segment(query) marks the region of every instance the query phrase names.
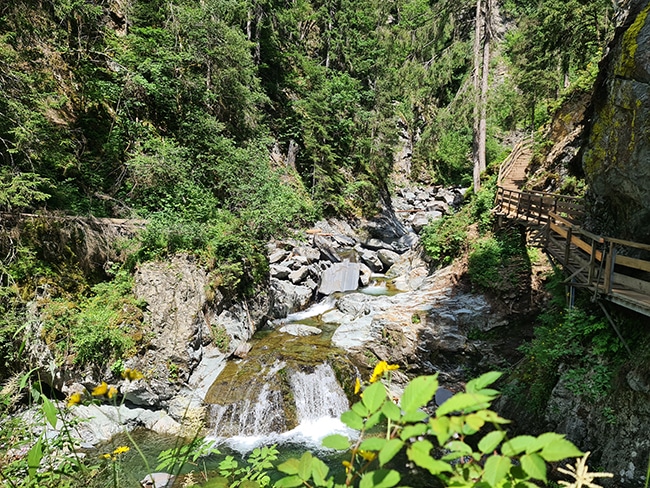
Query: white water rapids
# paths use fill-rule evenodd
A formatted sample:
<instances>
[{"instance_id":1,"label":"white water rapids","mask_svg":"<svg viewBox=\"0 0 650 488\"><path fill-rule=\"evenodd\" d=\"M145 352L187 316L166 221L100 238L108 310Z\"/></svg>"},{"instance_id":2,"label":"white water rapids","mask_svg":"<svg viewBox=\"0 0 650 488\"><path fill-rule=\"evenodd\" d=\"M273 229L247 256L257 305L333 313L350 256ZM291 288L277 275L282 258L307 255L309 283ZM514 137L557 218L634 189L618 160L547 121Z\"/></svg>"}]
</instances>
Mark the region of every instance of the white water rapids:
<instances>
[{"instance_id":1,"label":"white water rapids","mask_svg":"<svg viewBox=\"0 0 650 488\"><path fill-rule=\"evenodd\" d=\"M322 439L328 435L336 433L351 436L355 434L338 419L349 407L348 401L329 364L323 363L314 368L312 372L294 371L289 378L298 424L295 428L284 432L280 431L285 421L282 395L280 391L273 391L266 382L255 397L233 405L212 405L213 437L217 444L226 446L237 451L246 452L258 446L274 444L301 444L313 449L321 448ZM223 436L222 432L232 432L233 427L238 428L238 434Z\"/></svg>"}]
</instances>

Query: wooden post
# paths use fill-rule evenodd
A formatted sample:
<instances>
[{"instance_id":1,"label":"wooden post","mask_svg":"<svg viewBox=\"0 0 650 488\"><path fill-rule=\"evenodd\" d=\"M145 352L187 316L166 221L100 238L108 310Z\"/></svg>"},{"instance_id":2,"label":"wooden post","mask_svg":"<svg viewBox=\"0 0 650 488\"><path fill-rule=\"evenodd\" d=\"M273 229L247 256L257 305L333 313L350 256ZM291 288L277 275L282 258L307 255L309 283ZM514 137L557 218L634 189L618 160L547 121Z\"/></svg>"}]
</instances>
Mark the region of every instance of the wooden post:
<instances>
[{"instance_id":1,"label":"wooden post","mask_svg":"<svg viewBox=\"0 0 650 488\"><path fill-rule=\"evenodd\" d=\"M596 244L596 241L593 239L591 239L592 242L590 254L590 260L589 265L588 280L587 285L590 287L594 278L595 266Z\"/></svg>"},{"instance_id":2,"label":"wooden post","mask_svg":"<svg viewBox=\"0 0 650 488\"><path fill-rule=\"evenodd\" d=\"M564 261L565 269L568 268L571 249L572 229L570 226L567 231L567 233L565 247Z\"/></svg>"},{"instance_id":3,"label":"wooden post","mask_svg":"<svg viewBox=\"0 0 650 488\"><path fill-rule=\"evenodd\" d=\"M608 295L611 293L612 278L613 276L616 254L616 250L613 242L610 242L609 251L607 257L605 270L604 283L604 293Z\"/></svg>"}]
</instances>

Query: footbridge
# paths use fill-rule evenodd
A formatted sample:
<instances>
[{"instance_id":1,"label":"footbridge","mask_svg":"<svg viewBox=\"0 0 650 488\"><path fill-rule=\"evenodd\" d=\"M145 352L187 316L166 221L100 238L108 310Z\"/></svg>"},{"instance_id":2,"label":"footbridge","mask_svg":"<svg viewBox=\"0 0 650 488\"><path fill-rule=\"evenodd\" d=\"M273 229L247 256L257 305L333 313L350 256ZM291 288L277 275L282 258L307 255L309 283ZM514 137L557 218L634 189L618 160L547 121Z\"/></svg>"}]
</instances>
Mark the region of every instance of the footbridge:
<instances>
[{"instance_id":1,"label":"footbridge","mask_svg":"<svg viewBox=\"0 0 650 488\"><path fill-rule=\"evenodd\" d=\"M570 286L572 291L576 288L583 288L592 294L593 301L598 301L609 319L606 309L602 305L602 301L608 301L650 317L650 260L644 258L650 255L650 245L597 235L583 228L580 224L584 215L581 199L576 197L542 192L524 191L520 189L525 178L525 169L531 157L530 141L524 141L516 146L511 155L501 166L494 212L502 225L506 221L515 222L527 227L530 242L544 249L553 261L562 268L566 276L565 283Z\"/></svg>"}]
</instances>

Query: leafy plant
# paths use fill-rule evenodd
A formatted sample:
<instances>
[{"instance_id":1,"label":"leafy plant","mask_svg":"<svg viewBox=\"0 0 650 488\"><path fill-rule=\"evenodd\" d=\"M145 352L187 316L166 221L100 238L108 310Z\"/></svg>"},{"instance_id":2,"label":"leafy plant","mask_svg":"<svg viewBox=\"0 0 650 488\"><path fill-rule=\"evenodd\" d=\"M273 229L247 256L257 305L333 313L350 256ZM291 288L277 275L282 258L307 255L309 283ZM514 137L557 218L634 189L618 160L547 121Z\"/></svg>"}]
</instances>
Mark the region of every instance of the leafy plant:
<instances>
[{"instance_id":1,"label":"leafy plant","mask_svg":"<svg viewBox=\"0 0 650 488\"><path fill-rule=\"evenodd\" d=\"M417 377L408 383L398 404L392 401L383 382L373 382L363 390L360 400L340 417L343 422L358 433L353 439L337 434L325 438L323 445L333 449L350 451L349 461L344 461L346 472L344 480L335 480L326 464L308 452L299 459L291 459L279 465L278 469L287 475L276 483L276 487L329 487L358 486L362 488L399 486L402 475L390 465L397 454L404 451L411 462L448 486L513 486L517 484L534 486L534 482L547 482L547 463L580 456L581 452L560 434L548 433L537 436L524 435L508 439L503 426L509 422L488 408L499 392L489 387L500 377L500 373L490 372L468 382L465 391L454 395L437 408L429 408L438 387L437 375ZM477 439L476 435L487 425L494 429Z\"/></svg>"}]
</instances>

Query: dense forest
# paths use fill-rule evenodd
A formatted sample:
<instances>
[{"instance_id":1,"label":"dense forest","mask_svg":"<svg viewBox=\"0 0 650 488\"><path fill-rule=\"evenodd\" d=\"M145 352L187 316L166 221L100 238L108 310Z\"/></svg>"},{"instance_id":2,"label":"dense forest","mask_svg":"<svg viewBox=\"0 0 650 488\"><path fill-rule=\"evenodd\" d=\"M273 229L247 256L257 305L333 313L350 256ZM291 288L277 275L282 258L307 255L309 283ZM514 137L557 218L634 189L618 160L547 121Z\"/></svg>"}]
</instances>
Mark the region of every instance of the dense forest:
<instances>
[{"instance_id":1,"label":"dense forest","mask_svg":"<svg viewBox=\"0 0 650 488\"><path fill-rule=\"evenodd\" d=\"M364 218L376 214L398 185L408 182L478 189L490 179L517 140L534 133L537 151L545 148L545 127L561 105L591 93L601 59L614 32L617 9L610 0L130 0L14 0L0 4L0 208L4 221L0 241L0 381L25 373L23 360L29 303L36 297L43 328L41 339L54 351L56 360L73 368L121 366L142 339L142 306L132 294L134 265L180 252L193 253L215 277L213 285L226 295L253 296L268 276L267 242L324 217ZM45 236L58 235L61 216L131 219L144 229L120 250L118 263L108 259L92 269L76 261L70 234L51 250L41 245ZM428 227L422 240L436 239L434 264L448 264L466 236L449 236L461 227L464 233L479 214L488 215L493 193L473 198L474 205L448 228ZM549 370L566 357L567 342L591 341L593 329L576 338L567 332L557 350L548 351L542 337L529 348ZM591 328L593 320L577 312L563 320L571 331ZM20 213L41 214L49 218L14 225ZM15 412L12 394L0 394L1 408ZM548 313L546 333L557 336L556 317ZM539 403L549 391L520 394ZM482 392L496 378L469 383ZM529 376L552 383L532 364ZM517 235L507 247L522 251ZM129 335L109 324L128 324Z\"/></svg>"}]
</instances>

